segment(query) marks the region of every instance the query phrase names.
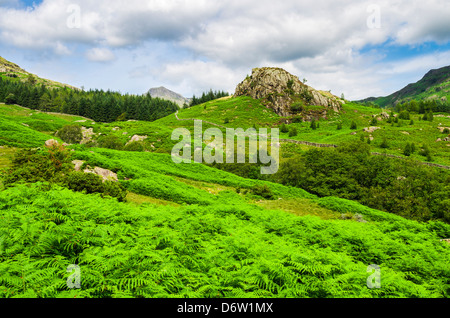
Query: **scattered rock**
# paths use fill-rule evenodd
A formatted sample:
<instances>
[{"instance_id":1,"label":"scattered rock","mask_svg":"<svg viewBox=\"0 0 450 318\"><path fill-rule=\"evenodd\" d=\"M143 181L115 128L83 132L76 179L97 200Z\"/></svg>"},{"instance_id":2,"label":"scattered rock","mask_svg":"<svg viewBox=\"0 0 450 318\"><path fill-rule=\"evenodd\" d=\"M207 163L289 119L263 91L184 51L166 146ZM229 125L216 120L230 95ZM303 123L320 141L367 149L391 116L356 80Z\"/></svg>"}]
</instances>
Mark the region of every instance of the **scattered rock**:
<instances>
[{"instance_id":1,"label":"scattered rock","mask_svg":"<svg viewBox=\"0 0 450 318\"><path fill-rule=\"evenodd\" d=\"M73 122L75 123L83 123L87 121L88 120L79 120L77 121Z\"/></svg>"},{"instance_id":2,"label":"scattered rock","mask_svg":"<svg viewBox=\"0 0 450 318\"><path fill-rule=\"evenodd\" d=\"M143 136L135 135L130 139L131 140L127 142L127 145L132 142L138 141L136 142L142 141L148 138L148 136Z\"/></svg>"},{"instance_id":3,"label":"scattered rock","mask_svg":"<svg viewBox=\"0 0 450 318\"><path fill-rule=\"evenodd\" d=\"M58 146L59 144L59 142L57 140L53 139L50 139L45 142L45 146L51 148L49 147Z\"/></svg>"},{"instance_id":4,"label":"scattered rock","mask_svg":"<svg viewBox=\"0 0 450 318\"><path fill-rule=\"evenodd\" d=\"M379 127L371 126L372 127L367 127L362 130L365 132L372 133L377 130L382 128Z\"/></svg>"},{"instance_id":5,"label":"scattered rock","mask_svg":"<svg viewBox=\"0 0 450 318\"><path fill-rule=\"evenodd\" d=\"M442 134L443 132L446 128L449 130L450 130L450 127L438 127L438 128Z\"/></svg>"},{"instance_id":6,"label":"scattered rock","mask_svg":"<svg viewBox=\"0 0 450 318\"><path fill-rule=\"evenodd\" d=\"M350 135L356 135L358 133L356 132L351 132Z\"/></svg>"},{"instance_id":7,"label":"scattered rock","mask_svg":"<svg viewBox=\"0 0 450 318\"><path fill-rule=\"evenodd\" d=\"M120 130L120 127L116 127L112 128L112 131L116 131Z\"/></svg>"},{"instance_id":8,"label":"scattered rock","mask_svg":"<svg viewBox=\"0 0 450 318\"><path fill-rule=\"evenodd\" d=\"M102 177L103 181L112 181L116 182L118 181L117 174L107 169L106 169L99 167L94 167L93 169L91 168L87 168L82 171L85 173L92 173L98 175ZM80 171L85 161L79 160L74 160L73 159L72 164L74 164L74 168L76 171Z\"/></svg>"},{"instance_id":9,"label":"scattered rock","mask_svg":"<svg viewBox=\"0 0 450 318\"><path fill-rule=\"evenodd\" d=\"M83 137L80 143L81 144L85 144L91 141L93 136L95 135L93 128L89 128L83 127L81 129Z\"/></svg>"},{"instance_id":10,"label":"scattered rock","mask_svg":"<svg viewBox=\"0 0 450 318\"><path fill-rule=\"evenodd\" d=\"M22 123L22 125L27 126L25 127L30 127L28 124Z\"/></svg>"},{"instance_id":11,"label":"scattered rock","mask_svg":"<svg viewBox=\"0 0 450 318\"><path fill-rule=\"evenodd\" d=\"M437 142L441 142L442 140L443 139L439 138L435 141Z\"/></svg>"},{"instance_id":12,"label":"scattered rock","mask_svg":"<svg viewBox=\"0 0 450 318\"><path fill-rule=\"evenodd\" d=\"M76 171L80 171L82 164L83 166L84 161L80 160L74 160L73 159L72 164L74 164L74 168Z\"/></svg>"},{"instance_id":13,"label":"scattered rock","mask_svg":"<svg viewBox=\"0 0 450 318\"><path fill-rule=\"evenodd\" d=\"M410 135L410 133L405 131L402 131L402 133L406 135Z\"/></svg>"}]
</instances>

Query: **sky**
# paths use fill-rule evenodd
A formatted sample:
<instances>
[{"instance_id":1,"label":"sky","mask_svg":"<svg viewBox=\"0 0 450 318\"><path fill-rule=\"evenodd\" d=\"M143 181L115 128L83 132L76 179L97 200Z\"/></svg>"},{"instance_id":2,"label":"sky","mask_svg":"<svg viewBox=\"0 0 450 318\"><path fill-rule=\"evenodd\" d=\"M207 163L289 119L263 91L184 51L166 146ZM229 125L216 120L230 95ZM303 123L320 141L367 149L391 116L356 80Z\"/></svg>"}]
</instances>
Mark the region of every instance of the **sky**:
<instances>
[{"instance_id":1,"label":"sky","mask_svg":"<svg viewBox=\"0 0 450 318\"><path fill-rule=\"evenodd\" d=\"M86 89L101 89L133 94L143 94L153 87L163 86L187 97L197 96L210 89L226 91L233 95L236 86L257 67L280 67L297 76L311 86L353 100L376 96L386 96L421 78L430 70L450 65L450 2L446 0L368 0L309 0L305 1L297 0L97 0L0 0L0 56L39 76Z\"/></svg>"}]
</instances>

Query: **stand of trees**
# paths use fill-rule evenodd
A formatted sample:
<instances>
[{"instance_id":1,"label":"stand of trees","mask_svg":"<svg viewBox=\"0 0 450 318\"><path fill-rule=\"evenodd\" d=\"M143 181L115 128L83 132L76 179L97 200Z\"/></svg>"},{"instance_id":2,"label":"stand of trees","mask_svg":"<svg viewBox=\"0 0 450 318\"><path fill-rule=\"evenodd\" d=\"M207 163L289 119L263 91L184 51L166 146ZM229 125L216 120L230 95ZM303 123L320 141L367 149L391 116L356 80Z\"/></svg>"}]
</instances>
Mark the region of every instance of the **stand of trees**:
<instances>
[{"instance_id":1,"label":"stand of trees","mask_svg":"<svg viewBox=\"0 0 450 318\"><path fill-rule=\"evenodd\" d=\"M450 103L447 101L438 100L434 99L428 100L421 100L419 101L413 100L401 103L399 103L394 106L394 110L399 113L403 111L413 112L415 113L424 114L432 112L441 112L450 113Z\"/></svg>"},{"instance_id":2,"label":"stand of trees","mask_svg":"<svg viewBox=\"0 0 450 318\"><path fill-rule=\"evenodd\" d=\"M229 94L228 92L220 91L214 91L214 93L211 89L209 92L203 92L201 97L199 98L198 98L194 95L191 102L189 106L190 107L197 105L216 99L224 97L229 96Z\"/></svg>"},{"instance_id":3,"label":"stand of trees","mask_svg":"<svg viewBox=\"0 0 450 318\"><path fill-rule=\"evenodd\" d=\"M86 91L67 88L49 88L42 85L34 85L29 82L22 82L0 77L0 102L4 102L8 104L17 104L32 109L51 112L58 112L87 117L99 122L112 122L118 120L138 120L153 121L175 112L179 107L173 102L157 98L152 98L149 94L143 95L123 95L117 92L98 90L92 90Z\"/></svg>"}]
</instances>

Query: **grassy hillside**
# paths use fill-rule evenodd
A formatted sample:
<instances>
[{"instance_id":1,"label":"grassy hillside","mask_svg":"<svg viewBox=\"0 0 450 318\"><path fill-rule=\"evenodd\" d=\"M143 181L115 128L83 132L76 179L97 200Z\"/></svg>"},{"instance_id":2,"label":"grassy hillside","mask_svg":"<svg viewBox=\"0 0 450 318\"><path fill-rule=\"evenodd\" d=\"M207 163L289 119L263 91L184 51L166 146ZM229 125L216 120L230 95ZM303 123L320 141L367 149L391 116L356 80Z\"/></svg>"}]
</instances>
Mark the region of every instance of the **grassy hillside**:
<instances>
[{"instance_id":1,"label":"grassy hillside","mask_svg":"<svg viewBox=\"0 0 450 318\"><path fill-rule=\"evenodd\" d=\"M439 221L418 222L361 205L357 202L336 197L314 195L302 189L273 182L246 178L202 164L175 164L169 154L174 142L169 139L173 129L179 127L193 128L193 120L177 120L175 113L153 122L129 121L96 123L81 117L39 112L12 105L1 105L0 165L5 168L12 166L12 157L18 148L41 147L46 139L55 138L56 131L71 123L93 129L95 135L91 144L69 146L69 161L75 159L116 172L120 183L127 191L126 203L98 194L71 191L59 181L39 183L14 182L0 192L0 297L246 297L449 297L450 287L450 245L441 239L450 238L450 225ZM225 127L280 127L284 120L255 100L245 97L231 97L180 110L179 119L200 119ZM348 102L343 113L319 122L319 128L313 130L307 122L290 123L287 128L297 127L297 136L281 133L282 138L342 145L353 140L368 139L369 134L362 131L381 110ZM436 162L448 164L448 147L434 140L440 135L437 121L400 121L400 127L383 120L376 124L382 128L372 133L371 150L377 150L383 137L389 141L387 152L401 155L403 142L428 143ZM308 151L312 147L282 142L282 161ZM381 269L381 288L367 288L368 267L376 263ZM81 288L70 289L66 283L71 273L66 271L70 264L78 264L81 272ZM124 151L124 145L134 135L147 136L140 151ZM117 149L106 149L104 138L114 138ZM450 126L449 118L438 116L440 124ZM61 171L59 177L71 175L74 171ZM216 126L204 122L203 129ZM423 157L415 154L413 158L424 161ZM25 159L20 168L29 165ZM349 129L353 121L357 129Z\"/></svg>"},{"instance_id":2,"label":"grassy hillside","mask_svg":"<svg viewBox=\"0 0 450 318\"><path fill-rule=\"evenodd\" d=\"M17 65L7 60L0 56L0 77L9 79L31 83L35 85L39 85L42 84L50 88L64 88L66 87L72 89L79 89L70 85L57 82L52 80L41 78L34 74L28 72Z\"/></svg>"},{"instance_id":3,"label":"grassy hillside","mask_svg":"<svg viewBox=\"0 0 450 318\"><path fill-rule=\"evenodd\" d=\"M226 190L214 194L200 187L187 184L190 180L251 189L257 181L244 179L201 165L176 166L166 154L143 154L93 149L94 153L77 149L75 155L110 168L120 163L120 176L133 178L125 182L128 188L152 196L184 204L180 206L120 203L113 199L73 192L59 187L42 184L16 185L0 192L0 234L1 240L0 291L2 297L300 297L448 297L448 287L450 252L448 244L439 240L450 233L449 226L439 222L420 223L364 207L353 202L332 197L320 199L298 189L266 183L276 193L282 208L284 200L302 200L301 208L306 215L311 208L324 211L324 217L300 215L273 206L261 207L262 199L253 194ZM367 284L369 264L379 264L382 274L381 289L368 289ZM66 283L69 274L66 270L70 264L78 264L81 271L81 289L69 289ZM343 213L347 216L344 221L337 216ZM182 178L189 181L181 182L175 178Z\"/></svg>"},{"instance_id":4,"label":"grassy hillside","mask_svg":"<svg viewBox=\"0 0 450 318\"><path fill-rule=\"evenodd\" d=\"M429 71L423 78L415 83L411 83L402 89L387 96L375 98L369 98L360 102L368 101L373 102L381 106L381 107L392 106L397 103L408 101L413 99L420 100L432 99L450 101L450 66L449 66L438 69Z\"/></svg>"}]
</instances>

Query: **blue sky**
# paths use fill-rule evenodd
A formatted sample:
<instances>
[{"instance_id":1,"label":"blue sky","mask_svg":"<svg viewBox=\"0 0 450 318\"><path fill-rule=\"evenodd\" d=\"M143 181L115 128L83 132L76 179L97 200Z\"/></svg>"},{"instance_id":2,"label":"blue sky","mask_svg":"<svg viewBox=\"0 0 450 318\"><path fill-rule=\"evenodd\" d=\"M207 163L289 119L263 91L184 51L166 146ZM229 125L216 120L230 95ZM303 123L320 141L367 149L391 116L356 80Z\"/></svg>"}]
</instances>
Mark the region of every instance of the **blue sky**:
<instances>
[{"instance_id":1,"label":"blue sky","mask_svg":"<svg viewBox=\"0 0 450 318\"><path fill-rule=\"evenodd\" d=\"M210 89L225 90L233 93L236 86L254 67L273 66L284 68L317 89L329 90L339 96L343 93L347 99L359 99L371 96L387 95L422 77L428 70L450 65L450 6L446 0L415 1L361 0L314 1L224 0L44 0L40 1L0 0L0 55L35 74L79 87L116 90L123 93L142 94L152 87L164 86L188 97Z\"/></svg>"}]
</instances>

